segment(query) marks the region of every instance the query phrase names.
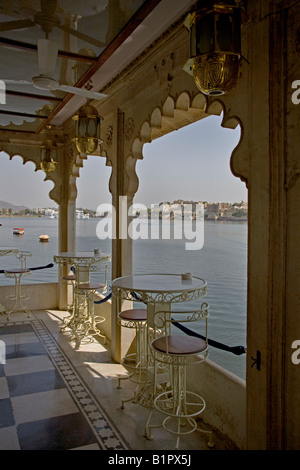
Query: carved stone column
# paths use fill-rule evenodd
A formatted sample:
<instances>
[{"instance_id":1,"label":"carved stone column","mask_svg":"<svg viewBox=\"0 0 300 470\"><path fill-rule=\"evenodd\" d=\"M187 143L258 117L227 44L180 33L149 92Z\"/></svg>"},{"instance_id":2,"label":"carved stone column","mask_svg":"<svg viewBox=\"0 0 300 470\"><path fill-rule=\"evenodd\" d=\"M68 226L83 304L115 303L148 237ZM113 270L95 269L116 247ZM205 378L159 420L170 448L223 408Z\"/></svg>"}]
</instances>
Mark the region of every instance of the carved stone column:
<instances>
[{"instance_id":1,"label":"carved stone column","mask_svg":"<svg viewBox=\"0 0 300 470\"><path fill-rule=\"evenodd\" d=\"M72 144L65 144L60 150L60 156L58 170L59 174L58 179L59 183L56 198L58 204L59 210L58 241L58 252L72 252L76 250L76 199L77 195L76 184L76 177L72 174L74 165L76 151ZM59 308L61 308L69 303L70 292L66 283L61 282L61 276L68 274L68 268L66 265L64 268L60 269L58 283L58 296Z\"/></svg>"},{"instance_id":2,"label":"carved stone column","mask_svg":"<svg viewBox=\"0 0 300 470\"><path fill-rule=\"evenodd\" d=\"M115 218L113 222L112 257L112 279L123 276L132 274L133 243L131 238L128 234L128 226L131 220L128 214L128 209L132 204L135 191L131 182L131 178L135 179L135 171L131 172L127 165L131 158L127 153L125 139L125 114L118 109L114 114L110 122L104 130L104 136L106 133L107 139L103 146L104 152L107 156L112 167L112 172L110 182L110 190L112 197L112 205L115 211ZM118 324L117 313L122 306L113 296L112 301L112 336L111 341L113 359L119 362L124 354L127 350L132 340L132 334L127 331L122 331Z\"/></svg>"}]
</instances>

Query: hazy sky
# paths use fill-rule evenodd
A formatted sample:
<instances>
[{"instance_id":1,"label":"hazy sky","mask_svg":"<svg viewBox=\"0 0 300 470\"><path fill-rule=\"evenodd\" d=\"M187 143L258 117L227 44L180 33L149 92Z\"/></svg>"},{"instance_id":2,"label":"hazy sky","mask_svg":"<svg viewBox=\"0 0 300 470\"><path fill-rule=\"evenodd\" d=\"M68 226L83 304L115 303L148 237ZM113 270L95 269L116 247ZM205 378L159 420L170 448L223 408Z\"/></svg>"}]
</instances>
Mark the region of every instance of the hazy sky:
<instances>
[{"instance_id":1,"label":"hazy sky","mask_svg":"<svg viewBox=\"0 0 300 470\"><path fill-rule=\"evenodd\" d=\"M216 202L231 202L247 200L247 191L244 183L233 176L230 170L229 163L231 153L238 143L240 136L240 129L223 129L220 125L223 118L211 116L165 136L145 145L143 153L145 159L138 161L136 167L140 185L134 201L148 206L164 201L172 201L176 199ZM0 200L10 202L16 205L23 205L31 208L56 206L48 195L54 184L49 181L44 181L45 174L41 170L34 172L35 165L29 162L24 165L22 159L16 155L11 161L5 153L0 152ZM84 166L80 171L80 177L77 181L78 195L77 206L96 210L101 203L111 202L108 186L111 168L105 166L105 159L91 156L84 162Z\"/></svg>"}]
</instances>

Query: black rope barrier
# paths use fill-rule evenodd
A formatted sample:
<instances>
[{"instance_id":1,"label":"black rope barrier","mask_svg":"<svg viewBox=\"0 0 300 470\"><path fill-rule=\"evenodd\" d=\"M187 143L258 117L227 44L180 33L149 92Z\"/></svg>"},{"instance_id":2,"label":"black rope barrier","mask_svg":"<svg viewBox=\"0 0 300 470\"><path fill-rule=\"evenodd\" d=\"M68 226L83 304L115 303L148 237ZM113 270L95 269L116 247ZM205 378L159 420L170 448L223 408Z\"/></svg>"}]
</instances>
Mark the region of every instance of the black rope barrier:
<instances>
[{"instance_id":1,"label":"black rope barrier","mask_svg":"<svg viewBox=\"0 0 300 470\"><path fill-rule=\"evenodd\" d=\"M246 348L242 346L237 346L231 347L223 344L214 340L208 339L208 343L209 345L218 349L232 353L236 355L241 355L246 353ZM207 338L189 329L173 319L171 319L175 327L176 327L188 335L200 338L204 340Z\"/></svg>"},{"instance_id":2,"label":"black rope barrier","mask_svg":"<svg viewBox=\"0 0 300 470\"><path fill-rule=\"evenodd\" d=\"M238 355L246 354L246 348L243 346L235 346L231 347L221 343L214 340L208 339L208 344L213 347L221 350L229 352L233 354ZM182 331L187 335L197 337L206 340L206 337L203 336L198 333L197 333L182 325L178 322L171 318L172 321L175 327L176 327ZM131 294L137 301L141 301L145 304L146 304L135 292L131 292Z\"/></svg>"},{"instance_id":3,"label":"black rope barrier","mask_svg":"<svg viewBox=\"0 0 300 470\"><path fill-rule=\"evenodd\" d=\"M55 265L52 263L49 264L44 266L29 268L27 268L31 271L32 271L38 270L51 268ZM109 300L112 296L112 295L110 292L105 298L101 299L98 301L94 301L95 304L100 304L105 302ZM74 274L75 274L75 269L73 266L69 269L71 269ZM5 272L5 270L0 270L0 274L4 274Z\"/></svg>"},{"instance_id":4,"label":"black rope barrier","mask_svg":"<svg viewBox=\"0 0 300 470\"><path fill-rule=\"evenodd\" d=\"M51 268L54 267L54 264L52 263L49 264L44 266L35 267L33 268L29 268L30 271L45 269Z\"/></svg>"},{"instance_id":5,"label":"black rope barrier","mask_svg":"<svg viewBox=\"0 0 300 470\"><path fill-rule=\"evenodd\" d=\"M109 293L105 298L101 299L98 301L94 301L94 304L101 304L107 301L112 297L112 293Z\"/></svg>"}]
</instances>

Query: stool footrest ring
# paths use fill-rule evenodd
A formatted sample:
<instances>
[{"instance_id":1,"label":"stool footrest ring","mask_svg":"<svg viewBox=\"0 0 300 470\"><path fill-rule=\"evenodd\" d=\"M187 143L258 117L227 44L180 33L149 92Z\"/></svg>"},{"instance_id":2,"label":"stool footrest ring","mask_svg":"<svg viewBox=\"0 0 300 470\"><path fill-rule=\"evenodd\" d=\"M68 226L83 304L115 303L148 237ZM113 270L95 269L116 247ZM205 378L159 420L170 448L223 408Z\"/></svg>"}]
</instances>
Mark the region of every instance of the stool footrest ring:
<instances>
[{"instance_id":1,"label":"stool footrest ring","mask_svg":"<svg viewBox=\"0 0 300 470\"><path fill-rule=\"evenodd\" d=\"M187 391L179 396L174 395L173 391L171 389L170 391L166 391L160 394L155 398L154 403L155 408L162 413L166 414L170 417L179 418L191 418L199 415L205 410L206 406L205 400L199 395L193 392Z\"/></svg>"}]
</instances>

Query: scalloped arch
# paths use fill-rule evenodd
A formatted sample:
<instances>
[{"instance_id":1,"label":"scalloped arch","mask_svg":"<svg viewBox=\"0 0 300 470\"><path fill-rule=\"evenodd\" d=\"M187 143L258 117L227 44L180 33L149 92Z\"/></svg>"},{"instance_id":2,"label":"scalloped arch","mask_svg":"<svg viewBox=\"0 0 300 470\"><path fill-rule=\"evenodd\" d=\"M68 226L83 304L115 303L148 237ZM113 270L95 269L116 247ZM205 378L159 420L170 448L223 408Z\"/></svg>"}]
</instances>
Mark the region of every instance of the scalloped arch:
<instances>
[{"instance_id":1,"label":"scalloped arch","mask_svg":"<svg viewBox=\"0 0 300 470\"><path fill-rule=\"evenodd\" d=\"M170 96L168 96L163 105L163 115L169 117L173 117L174 113L175 103L174 99Z\"/></svg>"},{"instance_id":2,"label":"scalloped arch","mask_svg":"<svg viewBox=\"0 0 300 470\"><path fill-rule=\"evenodd\" d=\"M241 120L236 116L230 114L230 108L227 109L225 103L219 99L212 100L200 92L192 96L188 91L182 91L175 100L171 95L166 98L161 107L155 106L150 114L150 118L142 123L139 134L132 143L131 154L128 158L143 159L143 147L145 143L150 143L153 139L173 131L211 115L223 115L221 126L225 128L234 129L240 125L241 133L239 142L232 152L230 159L230 167L234 176L238 177L247 184L247 164L240 158L241 152L239 152L243 145L243 128Z\"/></svg>"},{"instance_id":3,"label":"scalloped arch","mask_svg":"<svg viewBox=\"0 0 300 470\"><path fill-rule=\"evenodd\" d=\"M29 162L35 164L35 172L39 170L37 162L35 158L34 160L35 152L31 152L31 157L23 155L22 152L16 151L9 151L4 145L4 147L0 149L0 151L8 155L9 159L10 160L12 160L14 157L18 157L22 158L23 162L23 166L24 165Z\"/></svg>"},{"instance_id":4,"label":"scalloped arch","mask_svg":"<svg viewBox=\"0 0 300 470\"><path fill-rule=\"evenodd\" d=\"M191 102L189 93L187 92L182 92L177 99L175 108L180 110L187 111L191 105Z\"/></svg>"},{"instance_id":5,"label":"scalloped arch","mask_svg":"<svg viewBox=\"0 0 300 470\"><path fill-rule=\"evenodd\" d=\"M161 111L159 108L155 108L152 113L151 116L150 123L150 127L152 128L159 127L157 128L161 127L162 112Z\"/></svg>"}]
</instances>

